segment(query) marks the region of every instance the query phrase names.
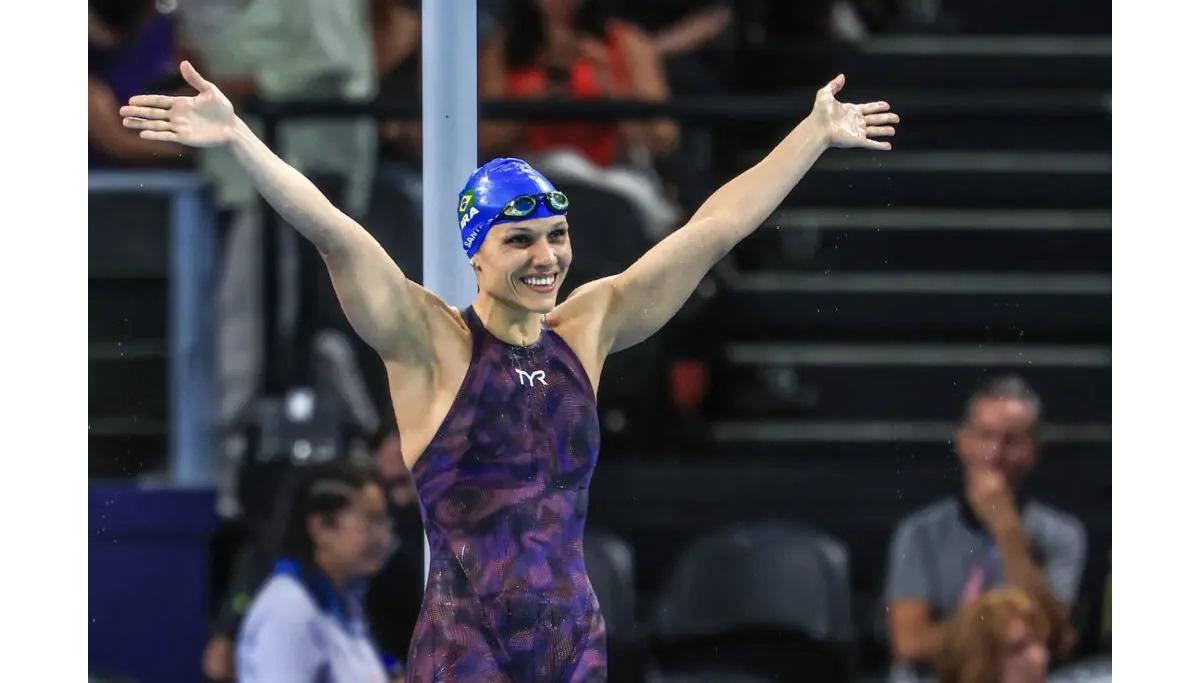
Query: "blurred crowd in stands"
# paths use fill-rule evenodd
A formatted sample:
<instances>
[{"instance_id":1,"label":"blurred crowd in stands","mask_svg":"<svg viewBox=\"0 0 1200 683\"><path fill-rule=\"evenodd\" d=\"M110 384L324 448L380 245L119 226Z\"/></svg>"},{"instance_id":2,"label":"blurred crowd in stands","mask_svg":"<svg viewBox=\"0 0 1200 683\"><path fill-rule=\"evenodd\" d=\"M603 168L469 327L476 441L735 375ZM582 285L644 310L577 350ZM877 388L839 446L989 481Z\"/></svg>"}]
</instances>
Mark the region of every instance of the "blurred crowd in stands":
<instances>
[{"instance_id":1,"label":"blurred crowd in stands","mask_svg":"<svg viewBox=\"0 0 1200 683\"><path fill-rule=\"evenodd\" d=\"M341 3L270 0L90 0L89 5L89 146L92 167L198 165L223 185L222 203L249 200L241 184L228 179L228 166L170 144L145 142L120 127L116 107L137 92L187 93L176 66L186 57L238 105L252 98L271 100L412 101L420 92L420 9L414 0L351 0ZM629 0L479 0L478 43L480 99L627 99L657 101L673 96L732 92L739 86L729 67L737 44L746 34L768 33L800 40L815 36L853 41L897 23L922 21L938 3L895 0L818 0L800 3L759 0L727 0L640 2ZM510 154L535 159L554 152L569 152L563 171L590 177L604 170L625 169L663 180L666 199L682 201L679 175L690 168L680 157L681 130L675 121L533 124L492 122L481 129L481 158ZM419 122L366 119L289 125L280 143L289 159L309 171L327 171L347 179L347 207L360 215L364 209L376 160L418 162L421 153Z\"/></svg>"}]
</instances>

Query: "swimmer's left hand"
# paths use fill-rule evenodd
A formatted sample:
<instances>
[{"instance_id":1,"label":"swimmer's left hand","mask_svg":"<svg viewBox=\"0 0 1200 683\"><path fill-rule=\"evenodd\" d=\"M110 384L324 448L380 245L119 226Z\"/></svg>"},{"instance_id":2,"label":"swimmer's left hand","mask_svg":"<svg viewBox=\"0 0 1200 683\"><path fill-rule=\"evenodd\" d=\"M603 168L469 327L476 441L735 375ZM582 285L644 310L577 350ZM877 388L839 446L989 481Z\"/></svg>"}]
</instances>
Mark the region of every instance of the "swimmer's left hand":
<instances>
[{"instance_id":1,"label":"swimmer's left hand","mask_svg":"<svg viewBox=\"0 0 1200 683\"><path fill-rule=\"evenodd\" d=\"M875 102L864 104L843 103L838 101L835 96L845 85L845 76L841 74L817 92L812 115L827 131L831 146L847 148L856 147L880 150L891 150L891 143L872 139L876 137L893 136L896 130L891 124L899 123L899 115L889 112L890 106L887 102Z\"/></svg>"},{"instance_id":2,"label":"swimmer's left hand","mask_svg":"<svg viewBox=\"0 0 1200 683\"><path fill-rule=\"evenodd\" d=\"M204 79L187 60L180 63L181 76L198 92L196 96L137 95L131 98L128 105L119 109L124 127L140 131L139 135L142 139L175 142L194 147L210 147L228 144L238 121L231 102L214 84Z\"/></svg>"}]
</instances>

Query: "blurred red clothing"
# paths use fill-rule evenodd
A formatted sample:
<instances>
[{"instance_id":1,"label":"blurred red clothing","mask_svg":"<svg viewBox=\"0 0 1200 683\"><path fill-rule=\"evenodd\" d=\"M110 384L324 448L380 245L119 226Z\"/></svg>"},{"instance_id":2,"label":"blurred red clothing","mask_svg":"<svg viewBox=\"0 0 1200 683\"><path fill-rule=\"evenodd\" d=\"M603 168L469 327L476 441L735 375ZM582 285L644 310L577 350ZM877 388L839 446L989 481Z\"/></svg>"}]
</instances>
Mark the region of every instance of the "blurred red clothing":
<instances>
[{"instance_id":1,"label":"blurred red clothing","mask_svg":"<svg viewBox=\"0 0 1200 683\"><path fill-rule=\"evenodd\" d=\"M555 98L582 100L628 96L631 90L629 71L620 49L623 29L619 22L611 21L606 26L605 42L596 50L582 49L571 64L564 83L555 82L553 70L544 66L510 67L506 75L506 95L515 98ZM568 147L578 149L599 166L611 166L616 159L621 140L618 123L578 122L531 124L527 129L525 147L534 153L556 148Z\"/></svg>"}]
</instances>

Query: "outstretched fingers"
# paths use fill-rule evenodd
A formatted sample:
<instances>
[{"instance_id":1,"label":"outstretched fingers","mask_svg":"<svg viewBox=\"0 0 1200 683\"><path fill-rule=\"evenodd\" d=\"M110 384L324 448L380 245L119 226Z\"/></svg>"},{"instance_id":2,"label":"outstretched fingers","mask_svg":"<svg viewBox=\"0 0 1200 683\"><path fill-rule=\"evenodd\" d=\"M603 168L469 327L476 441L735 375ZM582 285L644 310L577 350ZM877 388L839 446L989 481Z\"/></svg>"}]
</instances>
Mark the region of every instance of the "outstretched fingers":
<instances>
[{"instance_id":1,"label":"outstretched fingers","mask_svg":"<svg viewBox=\"0 0 1200 683\"><path fill-rule=\"evenodd\" d=\"M174 142L178 142L178 138L175 132L163 131L142 130L139 135L142 139L158 141Z\"/></svg>"},{"instance_id":2,"label":"outstretched fingers","mask_svg":"<svg viewBox=\"0 0 1200 683\"><path fill-rule=\"evenodd\" d=\"M875 114L888 111L890 108L890 104L885 101L877 101L874 102L857 105L859 109L864 115Z\"/></svg>"},{"instance_id":3,"label":"outstretched fingers","mask_svg":"<svg viewBox=\"0 0 1200 683\"><path fill-rule=\"evenodd\" d=\"M900 117L894 113L883 113L881 114L870 114L865 116L864 118L867 125L895 124L900 122Z\"/></svg>"},{"instance_id":4,"label":"outstretched fingers","mask_svg":"<svg viewBox=\"0 0 1200 683\"><path fill-rule=\"evenodd\" d=\"M122 120L124 127L138 130L159 131L171 131L172 127L169 121L131 117L127 117Z\"/></svg>"},{"instance_id":5,"label":"outstretched fingers","mask_svg":"<svg viewBox=\"0 0 1200 683\"><path fill-rule=\"evenodd\" d=\"M120 108L119 112L122 117L165 120L169 119L169 110L160 108L140 106L124 106Z\"/></svg>"},{"instance_id":6,"label":"outstretched fingers","mask_svg":"<svg viewBox=\"0 0 1200 683\"><path fill-rule=\"evenodd\" d=\"M173 104L174 98L170 96L160 95L138 95L130 98L129 104L138 107L151 107L165 110L170 108Z\"/></svg>"}]
</instances>

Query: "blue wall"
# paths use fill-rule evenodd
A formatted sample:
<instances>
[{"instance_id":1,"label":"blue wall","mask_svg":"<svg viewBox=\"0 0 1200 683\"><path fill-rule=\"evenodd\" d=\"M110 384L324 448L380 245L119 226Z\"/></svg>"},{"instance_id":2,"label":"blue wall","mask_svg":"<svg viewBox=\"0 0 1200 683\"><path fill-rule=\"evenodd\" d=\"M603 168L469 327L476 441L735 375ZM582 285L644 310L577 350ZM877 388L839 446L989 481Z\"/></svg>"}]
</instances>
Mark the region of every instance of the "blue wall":
<instances>
[{"instance_id":1,"label":"blue wall","mask_svg":"<svg viewBox=\"0 0 1200 683\"><path fill-rule=\"evenodd\" d=\"M145 489L132 484L92 483L89 487L89 670L98 674L120 675L145 683L201 682L200 660L206 635L208 540L215 524L214 493L208 490Z\"/></svg>"}]
</instances>

